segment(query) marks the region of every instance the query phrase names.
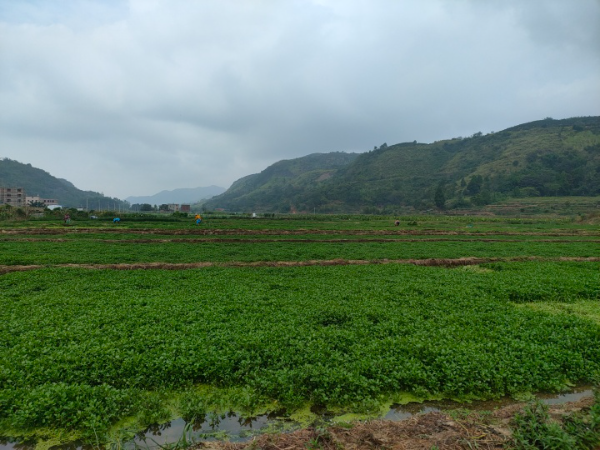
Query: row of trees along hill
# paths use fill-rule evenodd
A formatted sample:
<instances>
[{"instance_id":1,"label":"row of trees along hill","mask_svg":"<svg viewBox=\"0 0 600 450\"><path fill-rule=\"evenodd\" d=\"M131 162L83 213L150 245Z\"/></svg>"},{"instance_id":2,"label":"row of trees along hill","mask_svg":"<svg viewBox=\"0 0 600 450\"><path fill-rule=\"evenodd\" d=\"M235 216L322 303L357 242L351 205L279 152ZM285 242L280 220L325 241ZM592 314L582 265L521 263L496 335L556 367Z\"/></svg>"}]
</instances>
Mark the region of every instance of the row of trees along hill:
<instances>
[{"instance_id":1,"label":"row of trees along hill","mask_svg":"<svg viewBox=\"0 0 600 450\"><path fill-rule=\"evenodd\" d=\"M480 132L466 138L460 137L427 144L414 142L391 145L384 144L368 152L360 154L331 153L309 155L305 157L276 163L258 174L250 175L235 182L230 189L206 202L203 207L208 210L219 208L234 211L260 211L283 212L297 211L342 212L392 212L401 207L428 208L457 208L478 207L511 197L552 196L600 196L600 117L578 117L561 120L545 119L520 125L498 132L484 135Z\"/></svg>"},{"instance_id":2,"label":"row of trees along hill","mask_svg":"<svg viewBox=\"0 0 600 450\"><path fill-rule=\"evenodd\" d=\"M109 198L98 192L80 190L67 180L56 178L45 171L34 167L30 164L25 164L8 158L0 159L0 187L23 187L27 196L39 196L43 198L49 198L56 199L59 204L65 207L82 208L93 210L122 209L128 208L128 203L116 198Z\"/></svg>"}]
</instances>

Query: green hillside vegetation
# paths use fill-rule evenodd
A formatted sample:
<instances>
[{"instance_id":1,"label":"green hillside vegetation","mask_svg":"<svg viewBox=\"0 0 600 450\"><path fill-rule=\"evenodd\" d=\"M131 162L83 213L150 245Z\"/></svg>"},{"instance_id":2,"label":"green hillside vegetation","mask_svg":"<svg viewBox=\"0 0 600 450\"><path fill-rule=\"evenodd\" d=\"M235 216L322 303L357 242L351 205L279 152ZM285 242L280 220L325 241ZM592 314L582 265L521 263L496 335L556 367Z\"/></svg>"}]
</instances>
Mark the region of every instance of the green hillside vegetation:
<instances>
[{"instance_id":1,"label":"green hillside vegetation","mask_svg":"<svg viewBox=\"0 0 600 450\"><path fill-rule=\"evenodd\" d=\"M45 171L34 167L30 164L25 164L8 158L0 159L0 187L22 187L25 191L27 196L38 196L57 200L59 204L65 207L87 207L92 210L124 208L126 203L118 199L106 197L100 193L91 191L82 191L66 180L57 178Z\"/></svg>"},{"instance_id":2,"label":"green hillside vegetation","mask_svg":"<svg viewBox=\"0 0 600 450\"><path fill-rule=\"evenodd\" d=\"M259 174L250 175L238 180L224 193L212 199L206 203L217 207L223 203L227 209L253 209L286 212L293 210L293 205L290 200L333 176L340 169L356 159L359 155L339 152L324 154L313 154L297 159L280 161L270 166Z\"/></svg>"},{"instance_id":3,"label":"green hillside vegetation","mask_svg":"<svg viewBox=\"0 0 600 450\"><path fill-rule=\"evenodd\" d=\"M259 174L248 176L238 181L225 193L212 199L204 205L207 209L220 208L232 210L259 210L277 212L301 211L336 212L392 213L406 209L451 209L476 208L513 198L560 196L600 196L600 117L579 117L561 120L546 119L516 126L496 133L477 133L467 138L460 137L427 144L412 142L380 147L347 160L345 164L331 171L327 165L297 172L293 169L304 164L304 158L276 163Z\"/></svg>"}]
</instances>

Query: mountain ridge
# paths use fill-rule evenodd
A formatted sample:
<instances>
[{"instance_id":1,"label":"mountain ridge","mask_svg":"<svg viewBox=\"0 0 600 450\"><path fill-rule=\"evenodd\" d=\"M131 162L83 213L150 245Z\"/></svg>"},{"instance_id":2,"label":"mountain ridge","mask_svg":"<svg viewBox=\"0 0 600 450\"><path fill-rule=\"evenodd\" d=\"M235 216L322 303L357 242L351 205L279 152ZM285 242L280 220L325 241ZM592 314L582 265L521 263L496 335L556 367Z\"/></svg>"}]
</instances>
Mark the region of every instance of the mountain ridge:
<instances>
[{"instance_id":1,"label":"mountain ridge","mask_svg":"<svg viewBox=\"0 0 600 450\"><path fill-rule=\"evenodd\" d=\"M258 174L249 175L238 180L224 193L204 203L204 208L237 211L261 210L267 212L315 211L326 212L393 212L401 208L425 209L435 207L440 209L479 206L508 197L533 196L561 196L600 195L600 116L556 120L548 118L514 126L495 133L476 133L469 137L445 139L428 144L411 142L383 146L345 160L338 157L340 164L330 170L324 162L320 169L313 168L300 173L286 172L286 165L302 166L308 156L273 164ZM326 179L319 179L314 174L330 172Z\"/></svg>"},{"instance_id":2,"label":"mountain ridge","mask_svg":"<svg viewBox=\"0 0 600 450\"><path fill-rule=\"evenodd\" d=\"M437 208L442 209L477 207L512 197L581 196L600 196L600 116L591 116L556 120L549 118L517 125L495 133L476 133L469 137L446 139L427 144L414 141L389 145L385 144L363 153L314 153L298 158L278 161L256 174L248 175L237 180L226 190L217 186L166 190L152 196L131 196L126 200L149 204L186 203L201 205L206 210L281 212L366 213L393 213L400 210ZM45 171L4 157L0 162L0 187L23 187L28 196L38 195L45 198L55 198L62 206L94 209L127 208L128 202L96 192L79 190L68 180L56 178Z\"/></svg>"},{"instance_id":3,"label":"mountain ridge","mask_svg":"<svg viewBox=\"0 0 600 450\"><path fill-rule=\"evenodd\" d=\"M117 198L111 198L94 191L84 191L77 188L69 181L64 179L55 177L42 169L34 167L28 163L23 163L3 157L0 161L0 187L20 187L24 189L27 196L39 196L43 198L49 198L56 199L61 206L78 208L95 209L108 209L125 208L128 204Z\"/></svg>"},{"instance_id":4,"label":"mountain ridge","mask_svg":"<svg viewBox=\"0 0 600 450\"><path fill-rule=\"evenodd\" d=\"M355 153L333 152L329 153L314 153L299 158L278 161L259 173L246 176L235 181L227 191L209 200L203 204L217 205L223 201L228 204L228 209L245 207L251 204L251 209L270 210L279 210L292 209L286 199L286 198L300 193L305 185L319 182L329 178L337 171L359 156ZM281 204L273 204L277 201Z\"/></svg>"},{"instance_id":5,"label":"mountain ridge","mask_svg":"<svg viewBox=\"0 0 600 450\"><path fill-rule=\"evenodd\" d=\"M196 203L222 193L226 191L226 189L215 185L205 187L187 188L180 188L172 190L164 190L150 196L128 196L125 200L132 204L145 204L143 203L154 205L169 204Z\"/></svg>"}]
</instances>

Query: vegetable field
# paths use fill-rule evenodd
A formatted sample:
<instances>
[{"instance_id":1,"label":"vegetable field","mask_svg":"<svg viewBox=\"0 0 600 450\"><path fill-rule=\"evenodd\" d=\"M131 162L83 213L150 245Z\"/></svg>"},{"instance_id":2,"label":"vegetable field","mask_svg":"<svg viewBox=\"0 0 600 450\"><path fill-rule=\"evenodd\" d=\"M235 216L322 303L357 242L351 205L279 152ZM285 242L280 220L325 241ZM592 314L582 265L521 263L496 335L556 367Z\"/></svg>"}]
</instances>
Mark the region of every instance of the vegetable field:
<instances>
[{"instance_id":1,"label":"vegetable field","mask_svg":"<svg viewBox=\"0 0 600 450\"><path fill-rule=\"evenodd\" d=\"M202 230L186 221L161 224L92 222L69 227L45 223L0 223L0 435L68 436L103 441L118 428L139 428L174 417L197 418L210 411L234 409L248 414L268 410L290 413L312 405L339 411L372 412L391 402L432 398L483 399L543 391L558 391L576 383L600 382L600 234L593 225L530 219L525 223L489 219L424 217L393 227L393 220L356 217L212 220L208 217Z\"/></svg>"}]
</instances>

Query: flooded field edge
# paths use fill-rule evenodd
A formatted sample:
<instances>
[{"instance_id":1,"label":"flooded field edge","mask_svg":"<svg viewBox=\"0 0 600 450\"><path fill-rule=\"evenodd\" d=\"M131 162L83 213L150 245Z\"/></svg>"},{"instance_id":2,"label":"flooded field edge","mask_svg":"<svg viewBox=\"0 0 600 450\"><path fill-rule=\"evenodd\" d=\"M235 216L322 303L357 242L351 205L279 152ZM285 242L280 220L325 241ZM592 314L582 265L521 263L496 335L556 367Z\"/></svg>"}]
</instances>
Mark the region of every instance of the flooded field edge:
<instances>
[{"instance_id":1,"label":"flooded field edge","mask_svg":"<svg viewBox=\"0 0 600 450\"><path fill-rule=\"evenodd\" d=\"M232 411L221 413L207 413L203 418L192 423L179 418L160 424L155 424L137 432L130 432L106 446L127 449L143 448L148 449L157 449L175 446L184 442L188 445L194 443L216 441L225 441L234 443L245 442L264 434L290 433L309 428L332 426L345 426L375 420L395 422L408 420L426 414L445 414L456 410L471 413L489 412L502 409L517 410L527 404L529 400L538 399L546 405L553 406L592 400L594 396L593 387L586 385L558 394L540 394L527 396L522 399L506 398L496 400L465 402L460 402L449 400L432 400L402 404L392 404L384 414L374 415L340 414L314 406L304 412L302 420L295 420L295 415L288 415L283 411L249 417ZM0 450L77 450L98 449L102 446L73 442L57 445L55 441L42 441L37 443L32 439L0 438Z\"/></svg>"}]
</instances>

